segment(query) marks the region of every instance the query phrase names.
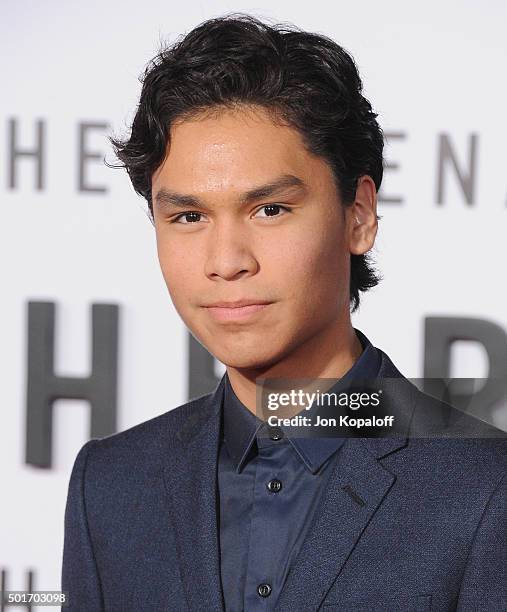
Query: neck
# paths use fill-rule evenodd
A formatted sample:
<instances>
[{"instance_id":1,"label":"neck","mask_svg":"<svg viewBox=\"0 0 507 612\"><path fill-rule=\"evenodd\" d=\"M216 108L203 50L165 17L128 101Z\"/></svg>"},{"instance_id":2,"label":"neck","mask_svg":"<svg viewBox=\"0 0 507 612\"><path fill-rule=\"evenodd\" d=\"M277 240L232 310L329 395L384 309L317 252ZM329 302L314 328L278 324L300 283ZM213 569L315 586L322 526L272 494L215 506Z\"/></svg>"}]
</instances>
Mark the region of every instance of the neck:
<instances>
[{"instance_id":1,"label":"neck","mask_svg":"<svg viewBox=\"0 0 507 612\"><path fill-rule=\"evenodd\" d=\"M337 322L330 328L328 327L320 333L314 335L288 355L276 362L265 367L255 368L235 368L227 365L227 373L232 387L237 397L252 413L256 415L256 378L307 378L311 379L324 378L341 378L354 364L362 353L362 346L349 320L345 324Z\"/></svg>"}]
</instances>

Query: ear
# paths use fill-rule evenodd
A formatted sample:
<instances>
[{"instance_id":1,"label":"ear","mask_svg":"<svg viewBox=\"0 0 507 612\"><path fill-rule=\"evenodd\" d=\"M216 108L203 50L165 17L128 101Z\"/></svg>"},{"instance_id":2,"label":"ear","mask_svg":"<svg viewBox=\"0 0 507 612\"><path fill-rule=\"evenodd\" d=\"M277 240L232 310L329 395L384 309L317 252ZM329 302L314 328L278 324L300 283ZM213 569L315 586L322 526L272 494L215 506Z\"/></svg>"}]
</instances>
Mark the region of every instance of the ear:
<instances>
[{"instance_id":1,"label":"ear","mask_svg":"<svg viewBox=\"0 0 507 612\"><path fill-rule=\"evenodd\" d=\"M346 211L349 234L349 249L352 254L360 255L365 253L373 247L378 227L377 214L377 194L375 184L372 178L366 175L359 178L357 186L355 199L352 205L346 207Z\"/></svg>"}]
</instances>

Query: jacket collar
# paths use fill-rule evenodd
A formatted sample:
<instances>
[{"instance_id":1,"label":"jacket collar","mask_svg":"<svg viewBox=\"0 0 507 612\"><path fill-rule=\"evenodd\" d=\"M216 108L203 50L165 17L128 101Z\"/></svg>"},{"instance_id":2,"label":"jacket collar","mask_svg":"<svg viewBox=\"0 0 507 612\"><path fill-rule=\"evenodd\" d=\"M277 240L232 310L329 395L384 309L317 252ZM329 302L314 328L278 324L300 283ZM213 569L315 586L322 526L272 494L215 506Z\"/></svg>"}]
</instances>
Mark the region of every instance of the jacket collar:
<instances>
[{"instance_id":1,"label":"jacket collar","mask_svg":"<svg viewBox=\"0 0 507 612\"><path fill-rule=\"evenodd\" d=\"M237 472L241 472L245 465L256 453L256 441L258 435L266 436L271 428L243 405L234 392L227 375L225 374L223 406L223 433L225 446ZM281 426L282 435L289 440L297 455L306 467L312 474L316 474L321 467L343 444L346 438L296 436L293 428ZM350 369L328 392L338 392L354 379L369 380L378 377L381 364L381 354L360 330L354 329L363 347L363 352ZM313 408L308 412L302 411L308 416L316 412Z\"/></svg>"}]
</instances>

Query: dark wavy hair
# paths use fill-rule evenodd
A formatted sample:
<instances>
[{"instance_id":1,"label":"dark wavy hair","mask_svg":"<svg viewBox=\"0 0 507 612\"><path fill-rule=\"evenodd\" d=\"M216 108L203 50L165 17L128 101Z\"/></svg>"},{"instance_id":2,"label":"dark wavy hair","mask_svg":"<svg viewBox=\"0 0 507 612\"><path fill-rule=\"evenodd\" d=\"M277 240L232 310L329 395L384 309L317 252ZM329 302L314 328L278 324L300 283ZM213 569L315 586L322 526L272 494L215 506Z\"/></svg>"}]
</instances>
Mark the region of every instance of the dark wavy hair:
<instances>
[{"instance_id":1,"label":"dark wavy hair","mask_svg":"<svg viewBox=\"0 0 507 612\"><path fill-rule=\"evenodd\" d=\"M153 174L163 161L173 122L190 118L204 112L240 104L257 105L271 112L300 133L307 149L328 162L333 171L338 192L344 206L351 205L354 200L359 176L370 175L378 192L383 174L383 134L370 103L362 94L362 83L354 60L342 47L326 36L307 32L286 24L269 25L250 15L235 13L205 21L171 45L160 50L141 75L142 91L129 136L125 139L109 137L120 164L108 164L126 169L136 192L146 198L152 222L151 181ZM359 293L375 286L380 280L368 255L351 254L350 299L353 312L359 307Z\"/></svg>"}]
</instances>

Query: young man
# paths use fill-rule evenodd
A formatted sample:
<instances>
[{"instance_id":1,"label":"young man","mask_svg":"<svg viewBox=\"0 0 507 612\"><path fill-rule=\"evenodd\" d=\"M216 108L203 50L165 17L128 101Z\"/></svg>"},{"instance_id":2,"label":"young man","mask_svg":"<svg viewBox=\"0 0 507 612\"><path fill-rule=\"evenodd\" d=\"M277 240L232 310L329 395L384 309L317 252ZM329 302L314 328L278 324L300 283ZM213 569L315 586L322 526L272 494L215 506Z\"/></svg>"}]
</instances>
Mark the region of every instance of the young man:
<instances>
[{"instance_id":1,"label":"young man","mask_svg":"<svg viewBox=\"0 0 507 612\"><path fill-rule=\"evenodd\" d=\"M155 58L145 73L141 98L128 140L112 142L138 193L146 198L154 221L160 265L173 303L190 332L228 369L215 391L121 433L85 444L77 456L70 482L66 514L62 588L69 592L71 610L110 611L312 611L321 609L352 612L507 611L506 546L506 444L485 425L482 440L468 436L471 420L420 392L403 378L388 357L351 325L350 311L358 307L360 294L378 282L367 257L377 232L377 192L381 184L383 137L351 57L332 40L293 28L271 27L245 15L207 21ZM397 379L387 407L401 424L395 436L294 436L290 427L274 426L255 410L258 380L281 379L340 379L335 387L356 379ZM439 421L460 434L453 438L414 436L413 431L437 431Z\"/></svg>"}]
</instances>

